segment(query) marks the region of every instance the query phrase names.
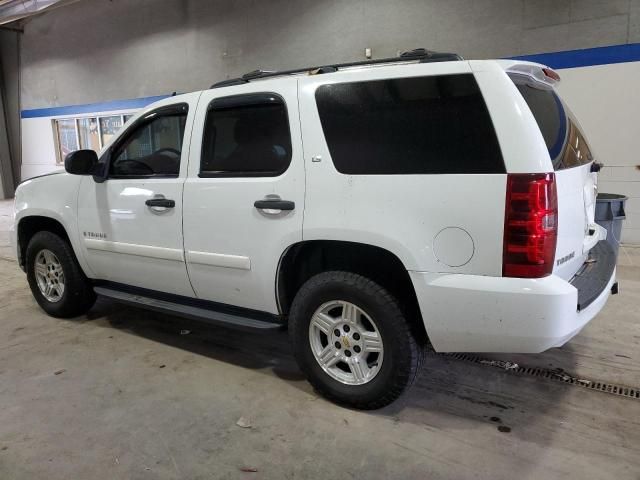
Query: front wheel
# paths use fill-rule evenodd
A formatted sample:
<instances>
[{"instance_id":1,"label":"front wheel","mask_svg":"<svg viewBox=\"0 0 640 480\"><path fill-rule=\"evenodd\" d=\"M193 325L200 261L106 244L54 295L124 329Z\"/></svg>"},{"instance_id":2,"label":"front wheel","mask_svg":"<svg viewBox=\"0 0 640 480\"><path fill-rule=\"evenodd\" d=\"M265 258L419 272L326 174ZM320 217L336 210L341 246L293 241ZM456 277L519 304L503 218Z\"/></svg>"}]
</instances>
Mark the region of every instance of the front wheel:
<instances>
[{"instance_id":1,"label":"front wheel","mask_svg":"<svg viewBox=\"0 0 640 480\"><path fill-rule=\"evenodd\" d=\"M324 272L309 279L298 292L292 305L289 318L290 335L296 359L312 385L324 396L335 402L362 409L380 408L397 399L416 378L422 358L423 350L414 336L395 299L387 290L365 277L349 272Z\"/></svg>"},{"instance_id":2,"label":"front wheel","mask_svg":"<svg viewBox=\"0 0 640 480\"><path fill-rule=\"evenodd\" d=\"M47 231L36 232L29 242L26 252L26 262L27 278L33 295L42 309L51 316L67 318L80 315L89 310L95 301L95 294L88 280L82 271L69 244L57 235Z\"/></svg>"}]
</instances>

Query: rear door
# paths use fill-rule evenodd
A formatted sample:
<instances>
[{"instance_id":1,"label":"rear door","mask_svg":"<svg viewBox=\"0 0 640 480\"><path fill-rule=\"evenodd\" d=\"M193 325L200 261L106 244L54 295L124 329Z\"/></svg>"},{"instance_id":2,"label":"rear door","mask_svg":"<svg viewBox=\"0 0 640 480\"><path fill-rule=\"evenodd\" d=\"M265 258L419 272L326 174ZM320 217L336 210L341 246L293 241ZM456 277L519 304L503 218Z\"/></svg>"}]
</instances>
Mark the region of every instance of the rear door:
<instances>
[{"instance_id":1,"label":"rear door","mask_svg":"<svg viewBox=\"0 0 640 480\"><path fill-rule=\"evenodd\" d=\"M589 251L599 240L599 229L594 220L597 185L597 174L590 171L594 159L592 152L576 119L554 89L546 85L533 82L527 76L511 75L513 81L527 103L537 122L546 144L555 172L558 196L558 236L554 269L554 274L569 280L584 262Z\"/></svg>"},{"instance_id":2,"label":"rear door","mask_svg":"<svg viewBox=\"0 0 640 480\"><path fill-rule=\"evenodd\" d=\"M298 113L297 82L296 78L279 78L275 80L262 80L241 86L212 89L202 93L194 125L188 177L184 190L184 245L190 279L198 298L273 313L277 313L275 282L280 257L288 246L302 240L302 224L304 208L305 178Z\"/></svg>"}]
</instances>

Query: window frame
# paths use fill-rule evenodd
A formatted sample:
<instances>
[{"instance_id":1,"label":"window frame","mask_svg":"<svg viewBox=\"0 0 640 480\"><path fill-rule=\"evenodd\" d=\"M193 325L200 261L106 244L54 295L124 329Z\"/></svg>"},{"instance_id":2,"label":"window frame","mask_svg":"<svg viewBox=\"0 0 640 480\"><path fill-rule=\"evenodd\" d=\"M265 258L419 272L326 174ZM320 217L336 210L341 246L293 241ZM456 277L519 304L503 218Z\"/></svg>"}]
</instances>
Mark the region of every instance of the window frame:
<instances>
[{"instance_id":1,"label":"window frame","mask_svg":"<svg viewBox=\"0 0 640 480\"><path fill-rule=\"evenodd\" d=\"M139 117L121 133L111 146L107 150L100 159L99 163L104 162L106 170L105 179L142 179L165 178L179 178L180 174L180 169L183 163L183 155L186 132L186 127L182 140L181 153L178 173L172 174L112 175L111 171L115 156L119 149L129 138L133 134L139 129L149 124L156 119L165 116L177 116L182 114L186 114L186 120L188 120L189 108L189 104L185 102L162 106L150 111Z\"/></svg>"},{"instance_id":2,"label":"window frame","mask_svg":"<svg viewBox=\"0 0 640 480\"><path fill-rule=\"evenodd\" d=\"M206 112L203 125L203 132L201 140L200 159L198 169L198 178L272 178L281 176L290 168L293 157L293 137L292 133L288 107L284 98L279 93L268 91L256 92L219 97L212 99L207 106ZM213 173L203 172L202 167L202 163L205 151L205 143L204 143L209 117L215 110L219 111L242 107L248 107L260 105L268 105L270 104L279 105L283 106L286 119L286 126L289 137L290 150L286 164L281 170L267 173L263 172L223 172Z\"/></svg>"}]
</instances>

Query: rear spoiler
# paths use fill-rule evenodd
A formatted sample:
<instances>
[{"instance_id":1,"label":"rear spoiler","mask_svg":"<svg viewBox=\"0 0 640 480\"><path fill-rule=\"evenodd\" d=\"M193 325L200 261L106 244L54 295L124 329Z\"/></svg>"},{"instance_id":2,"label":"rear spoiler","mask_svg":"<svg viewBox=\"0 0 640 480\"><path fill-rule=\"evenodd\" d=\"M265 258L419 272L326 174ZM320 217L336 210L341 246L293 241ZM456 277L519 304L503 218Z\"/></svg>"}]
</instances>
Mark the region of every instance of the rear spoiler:
<instances>
[{"instance_id":1,"label":"rear spoiler","mask_svg":"<svg viewBox=\"0 0 640 480\"><path fill-rule=\"evenodd\" d=\"M532 86L552 88L560 82L560 76L556 71L545 65L537 63L514 60L500 60L498 61L508 75L516 75L527 78L532 84Z\"/></svg>"}]
</instances>

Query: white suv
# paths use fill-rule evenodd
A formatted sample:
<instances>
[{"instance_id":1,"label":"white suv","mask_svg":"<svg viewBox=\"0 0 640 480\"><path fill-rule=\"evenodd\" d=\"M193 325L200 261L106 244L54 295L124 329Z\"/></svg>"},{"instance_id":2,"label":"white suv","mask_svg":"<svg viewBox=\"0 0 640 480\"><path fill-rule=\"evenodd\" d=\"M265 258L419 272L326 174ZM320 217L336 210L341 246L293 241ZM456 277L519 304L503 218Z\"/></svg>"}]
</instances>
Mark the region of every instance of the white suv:
<instances>
[{"instance_id":1,"label":"white suv","mask_svg":"<svg viewBox=\"0 0 640 480\"><path fill-rule=\"evenodd\" d=\"M198 92L166 98L137 114L99 155L82 149L66 157L66 173L31 179L17 188L14 237L17 255L37 302L50 316L69 317L85 313L93 304L96 294L152 309L245 329L268 329L288 326L295 356L311 383L329 399L360 408L377 408L392 402L416 377L427 341L439 352L539 352L565 343L601 310L611 291L615 292L615 255L604 239L606 232L593 221L598 168L575 118L553 89L558 74L540 64L506 60L465 61L455 55L418 50L397 58L273 73L257 71Z\"/></svg>"}]
</instances>

